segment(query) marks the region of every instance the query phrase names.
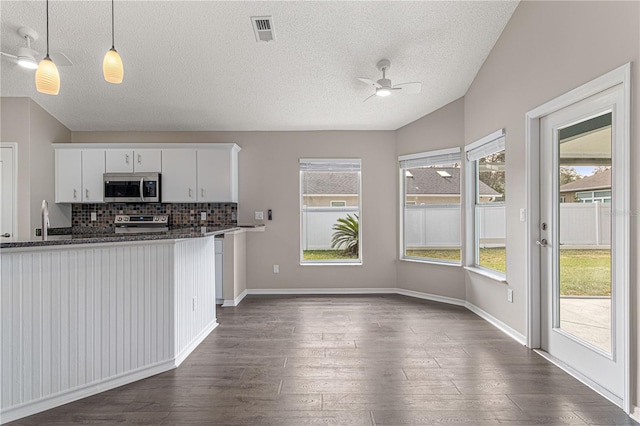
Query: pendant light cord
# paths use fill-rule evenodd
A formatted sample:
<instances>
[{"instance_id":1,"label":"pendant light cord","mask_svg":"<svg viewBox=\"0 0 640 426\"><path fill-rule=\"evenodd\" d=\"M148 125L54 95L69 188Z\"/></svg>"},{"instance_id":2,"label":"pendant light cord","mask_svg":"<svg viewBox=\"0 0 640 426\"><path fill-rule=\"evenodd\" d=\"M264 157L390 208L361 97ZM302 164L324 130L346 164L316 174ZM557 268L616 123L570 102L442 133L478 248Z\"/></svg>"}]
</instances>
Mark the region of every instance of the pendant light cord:
<instances>
[{"instance_id":1,"label":"pendant light cord","mask_svg":"<svg viewBox=\"0 0 640 426\"><path fill-rule=\"evenodd\" d=\"M46 57L49 58L49 0L47 0L46 3L46 22L47 42L47 52Z\"/></svg>"},{"instance_id":2,"label":"pendant light cord","mask_svg":"<svg viewBox=\"0 0 640 426\"><path fill-rule=\"evenodd\" d=\"M112 49L115 49L114 34L114 0L112 0Z\"/></svg>"}]
</instances>

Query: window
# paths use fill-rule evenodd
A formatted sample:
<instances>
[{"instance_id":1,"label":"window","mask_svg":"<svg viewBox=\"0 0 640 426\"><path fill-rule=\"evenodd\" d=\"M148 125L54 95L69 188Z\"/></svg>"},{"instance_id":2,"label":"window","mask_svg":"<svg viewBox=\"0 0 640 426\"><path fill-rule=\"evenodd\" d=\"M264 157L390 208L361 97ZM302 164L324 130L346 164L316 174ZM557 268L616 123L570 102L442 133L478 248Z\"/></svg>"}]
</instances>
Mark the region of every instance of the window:
<instances>
[{"instance_id":1,"label":"window","mask_svg":"<svg viewBox=\"0 0 640 426\"><path fill-rule=\"evenodd\" d=\"M467 259L466 263L470 266L490 270L502 276L506 273L506 224L505 205L506 195L505 160L505 145L504 128L464 148L465 149L467 161L467 191L469 206L467 217Z\"/></svg>"},{"instance_id":2,"label":"window","mask_svg":"<svg viewBox=\"0 0 640 426\"><path fill-rule=\"evenodd\" d=\"M301 247L301 264L361 264L361 196L361 159L300 159Z\"/></svg>"},{"instance_id":3,"label":"window","mask_svg":"<svg viewBox=\"0 0 640 426\"><path fill-rule=\"evenodd\" d=\"M442 150L408 155L399 157L401 205L401 259L457 264L461 264L461 237L460 233L461 217L461 184L460 179L461 153L459 148Z\"/></svg>"},{"instance_id":4,"label":"window","mask_svg":"<svg viewBox=\"0 0 640 426\"><path fill-rule=\"evenodd\" d=\"M575 196L576 202L587 203L598 202L607 203L611 203L611 190L604 191L588 191L576 192Z\"/></svg>"}]
</instances>

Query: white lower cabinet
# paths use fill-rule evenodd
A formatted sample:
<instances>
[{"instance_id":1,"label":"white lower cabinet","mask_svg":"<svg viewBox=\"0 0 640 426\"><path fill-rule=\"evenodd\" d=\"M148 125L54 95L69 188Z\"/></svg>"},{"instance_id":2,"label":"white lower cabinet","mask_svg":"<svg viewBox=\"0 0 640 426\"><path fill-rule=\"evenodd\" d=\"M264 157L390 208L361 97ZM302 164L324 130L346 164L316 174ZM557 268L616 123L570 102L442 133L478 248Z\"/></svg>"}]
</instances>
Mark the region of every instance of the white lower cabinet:
<instances>
[{"instance_id":1,"label":"white lower cabinet","mask_svg":"<svg viewBox=\"0 0 640 426\"><path fill-rule=\"evenodd\" d=\"M197 184L196 153L196 149L164 149L162 153L161 194L162 202L197 202Z\"/></svg>"}]
</instances>

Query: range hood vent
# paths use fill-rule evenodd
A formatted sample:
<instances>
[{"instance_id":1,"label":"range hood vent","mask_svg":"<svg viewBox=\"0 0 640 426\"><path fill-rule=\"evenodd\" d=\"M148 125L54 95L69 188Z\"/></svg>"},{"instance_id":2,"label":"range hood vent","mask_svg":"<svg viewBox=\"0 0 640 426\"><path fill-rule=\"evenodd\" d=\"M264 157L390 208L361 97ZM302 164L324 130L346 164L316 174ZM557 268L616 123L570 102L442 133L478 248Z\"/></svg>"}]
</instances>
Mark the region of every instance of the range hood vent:
<instances>
[{"instance_id":1,"label":"range hood vent","mask_svg":"<svg viewBox=\"0 0 640 426\"><path fill-rule=\"evenodd\" d=\"M257 42L266 42L275 41L275 33L273 27L273 21L271 16L255 16L251 18L254 32Z\"/></svg>"}]
</instances>

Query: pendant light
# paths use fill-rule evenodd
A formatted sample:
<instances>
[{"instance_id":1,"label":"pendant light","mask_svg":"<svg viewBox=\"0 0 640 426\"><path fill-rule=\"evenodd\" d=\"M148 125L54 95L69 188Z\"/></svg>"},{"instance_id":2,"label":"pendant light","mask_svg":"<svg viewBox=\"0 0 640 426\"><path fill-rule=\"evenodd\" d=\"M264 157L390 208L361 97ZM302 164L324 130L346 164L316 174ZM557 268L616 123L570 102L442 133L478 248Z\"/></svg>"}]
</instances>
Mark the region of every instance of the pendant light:
<instances>
[{"instance_id":1,"label":"pendant light","mask_svg":"<svg viewBox=\"0 0 640 426\"><path fill-rule=\"evenodd\" d=\"M122 60L115 48L114 37L114 0L112 0L112 47L105 55L103 62L103 74L106 81L115 84L120 84L123 80L123 74L124 72Z\"/></svg>"},{"instance_id":2,"label":"pendant light","mask_svg":"<svg viewBox=\"0 0 640 426\"><path fill-rule=\"evenodd\" d=\"M38 92L46 94L55 95L59 94L60 84L60 77L56 66L49 56L49 1L47 0L46 3L46 20L47 42L47 50L46 55L39 63L35 76L36 87Z\"/></svg>"}]
</instances>

